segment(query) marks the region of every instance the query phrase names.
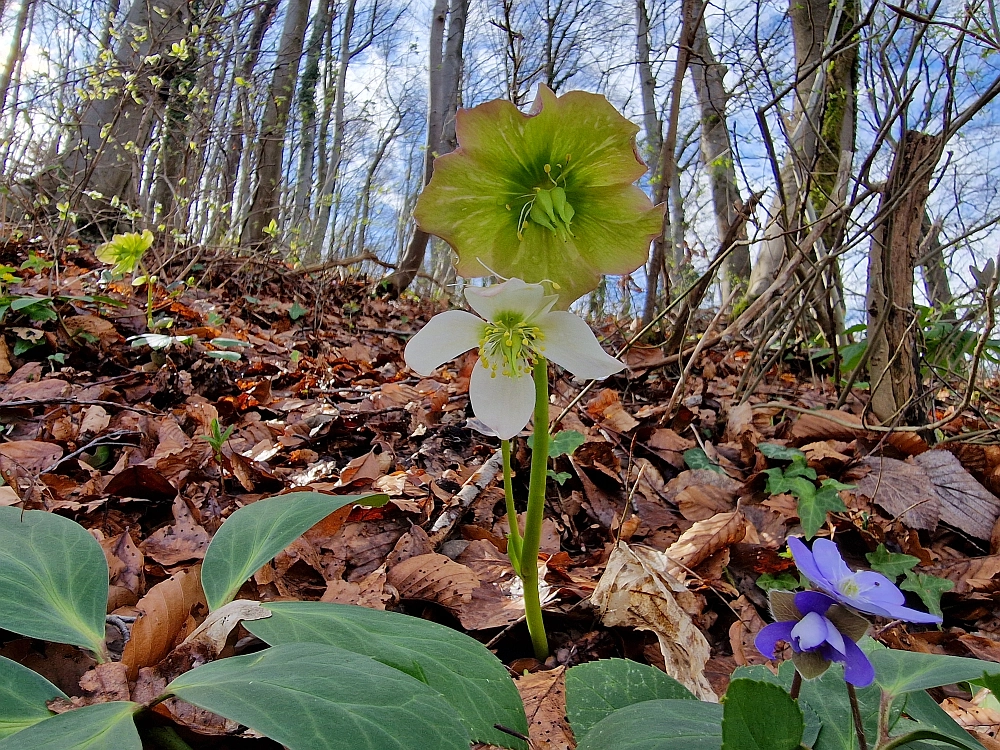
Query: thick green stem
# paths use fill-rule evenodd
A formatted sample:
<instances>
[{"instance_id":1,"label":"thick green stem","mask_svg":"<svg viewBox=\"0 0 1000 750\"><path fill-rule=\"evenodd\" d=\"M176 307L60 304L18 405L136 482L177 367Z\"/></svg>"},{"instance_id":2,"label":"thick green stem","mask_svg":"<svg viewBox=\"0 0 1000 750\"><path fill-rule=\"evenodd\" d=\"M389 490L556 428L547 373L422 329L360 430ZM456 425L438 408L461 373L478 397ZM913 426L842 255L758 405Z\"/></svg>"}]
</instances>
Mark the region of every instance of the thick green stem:
<instances>
[{"instance_id":1,"label":"thick green stem","mask_svg":"<svg viewBox=\"0 0 1000 750\"><path fill-rule=\"evenodd\" d=\"M501 440L501 447L503 466L504 487L509 530L508 539L508 548L507 552L515 572L519 577L521 576L520 567L522 545L511 480L511 447L510 440Z\"/></svg>"},{"instance_id":2,"label":"thick green stem","mask_svg":"<svg viewBox=\"0 0 1000 750\"><path fill-rule=\"evenodd\" d=\"M541 609L537 564L544 510L548 462L549 441L548 422L548 376L547 361L540 357L534 365L533 373L535 388L534 430L528 501L524 532L521 545L521 578L524 590L525 615L536 658L543 662L549 654Z\"/></svg>"}]
</instances>

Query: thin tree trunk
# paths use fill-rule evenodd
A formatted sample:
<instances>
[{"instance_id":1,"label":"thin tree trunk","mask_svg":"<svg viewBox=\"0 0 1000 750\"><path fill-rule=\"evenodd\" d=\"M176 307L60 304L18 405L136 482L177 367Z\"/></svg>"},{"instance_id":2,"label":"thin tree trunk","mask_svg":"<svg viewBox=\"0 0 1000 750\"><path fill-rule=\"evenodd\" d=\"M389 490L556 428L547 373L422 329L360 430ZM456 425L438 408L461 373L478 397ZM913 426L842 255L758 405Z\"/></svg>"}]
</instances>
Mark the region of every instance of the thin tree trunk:
<instances>
[{"instance_id":1,"label":"thin tree trunk","mask_svg":"<svg viewBox=\"0 0 1000 750\"><path fill-rule=\"evenodd\" d=\"M711 48L705 20L703 15L695 31L693 55L689 65L701 114L700 147L703 162L708 172L719 240L727 235L740 207L740 199L735 170L735 162L727 126L726 109L728 98L724 83L727 68L718 62ZM729 253L721 266L721 300L729 300L733 289L745 286L750 272L750 258L744 222L743 229L734 239L736 245Z\"/></svg>"},{"instance_id":2,"label":"thin tree trunk","mask_svg":"<svg viewBox=\"0 0 1000 750\"><path fill-rule=\"evenodd\" d=\"M883 191L869 253L867 308L871 410L882 423L894 423L901 418L906 424L920 424L926 416L924 406L919 401L921 380L915 330L916 315L913 301L914 270L931 178L941 150L942 138L908 130L899 143L888 181Z\"/></svg>"},{"instance_id":3,"label":"thin tree trunk","mask_svg":"<svg viewBox=\"0 0 1000 750\"><path fill-rule=\"evenodd\" d=\"M322 257L325 239L328 231L333 204L339 201L338 185L340 180L340 168L343 154L346 99L346 79L351 57L351 37L355 20L356 0L347 0L341 34L333 109L333 140L325 166L325 182L320 193L318 214L308 258L313 262L319 261Z\"/></svg>"},{"instance_id":4,"label":"thin tree trunk","mask_svg":"<svg viewBox=\"0 0 1000 750\"><path fill-rule=\"evenodd\" d=\"M250 210L241 237L241 244L252 249L260 248L268 242L267 228L277 221L282 169L282 156L289 112L293 98L306 29L308 22L309 0L290 0L278 49L276 63L259 135L260 149L256 172L257 184Z\"/></svg>"},{"instance_id":5,"label":"thin tree trunk","mask_svg":"<svg viewBox=\"0 0 1000 750\"><path fill-rule=\"evenodd\" d=\"M927 300L938 312L942 313L945 320L955 321L953 306L954 298L951 289L945 261L940 240L941 222L931 220L929 213L925 210L921 224L920 256L918 262L921 268Z\"/></svg>"},{"instance_id":6,"label":"thin tree trunk","mask_svg":"<svg viewBox=\"0 0 1000 750\"><path fill-rule=\"evenodd\" d=\"M8 94L14 69L21 58L24 32L33 6L33 0L23 0L15 22L15 26L7 59L0 74L0 113L5 109Z\"/></svg>"},{"instance_id":7,"label":"thin tree trunk","mask_svg":"<svg viewBox=\"0 0 1000 750\"><path fill-rule=\"evenodd\" d=\"M309 41L306 48L306 59L301 79L299 98L299 108L301 121L300 158L296 180L292 219L293 227L302 228L306 223L310 209L309 205L313 187L313 176L316 148L317 122L316 91L319 78L319 67L324 38L329 31L332 0L319 0L313 20Z\"/></svg>"},{"instance_id":8,"label":"thin tree trunk","mask_svg":"<svg viewBox=\"0 0 1000 750\"><path fill-rule=\"evenodd\" d=\"M456 76L461 74L461 60L445 60L444 46L446 22L448 27L448 51L460 58L462 54L462 44L467 10L467 0L452 0L452 5L449 13L448 0L435 0L432 16L430 41L429 76L429 100L427 130L427 144L424 161L424 174L423 185L428 184L433 174L433 161L442 145L445 132L445 117L458 103L447 101L452 96L456 97L460 87L460 80L447 80L446 75ZM396 296L406 289L416 277L425 257L429 235L416 226L403 255L398 261L396 270L381 282L381 286L390 294ZM455 34L450 33L452 28L456 30Z\"/></svg>"},{"instance_id":9,"label":"thin tree trunk","mask_svg":"<svg viewBox=\"0 0 1000 750\"><path fill-rule=\"evenodd\" d=\"M662 147L662 124L658 117L655 93L656 82L650 62L649 23L645 0L636 0L636 54L639 73L641 98L643 107L643 120L646 137L647 162L650 172L650 186L653 192L657 194L660 177L659 166L659 154ZM651 255L646 267L646 287L642 318L643 325L647 325L655 316L658 293L658 280L665 266L665 250L662 238L656 238ZM669 221L668 215L665 211L665 218Z\"/></svg>"}]
</instances>

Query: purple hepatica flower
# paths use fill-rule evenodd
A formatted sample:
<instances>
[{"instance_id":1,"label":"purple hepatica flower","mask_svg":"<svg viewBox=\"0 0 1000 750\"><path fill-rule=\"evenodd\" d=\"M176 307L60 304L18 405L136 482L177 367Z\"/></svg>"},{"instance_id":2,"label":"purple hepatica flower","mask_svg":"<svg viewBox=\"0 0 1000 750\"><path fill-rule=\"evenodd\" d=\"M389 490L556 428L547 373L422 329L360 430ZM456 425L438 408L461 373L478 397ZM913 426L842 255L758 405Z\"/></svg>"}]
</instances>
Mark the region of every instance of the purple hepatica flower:
<instances>
[{"instance_id":1,"label":"purple hepatica flower","mask_svg":"<svg viewBox=\"0 0 1000 750\"><path fill-rule=\"evenodd\" d=\"M853 571L846 565L835 543L826 539L817 539L810 551L801 540L791 536L787 541L798 569L815 586L842 604L852 607L860 612L916 623L942 623L941 617L902 606L906 597L888 578L874 571Z\"/></svg>"},{"instance_id":2,"label":"purple hepatica flower","mask_svg":"<svg viewBox=\"0 0 1000 750\"><path fill-rule=\"evenodd\" d=\"M845 665L845 680L856 687L868 687L874 680L874 667L856 642L866 633L869 622L825 594L809 591L796 593L773 590L768 595L775 622L764 627L755 638L755 647L767 658L773 658L779 640L789 643L793 651L792 660L798 672L806 679L813 679L824 673L831 663L838 662Z\"/></svg>"}]
</instances>

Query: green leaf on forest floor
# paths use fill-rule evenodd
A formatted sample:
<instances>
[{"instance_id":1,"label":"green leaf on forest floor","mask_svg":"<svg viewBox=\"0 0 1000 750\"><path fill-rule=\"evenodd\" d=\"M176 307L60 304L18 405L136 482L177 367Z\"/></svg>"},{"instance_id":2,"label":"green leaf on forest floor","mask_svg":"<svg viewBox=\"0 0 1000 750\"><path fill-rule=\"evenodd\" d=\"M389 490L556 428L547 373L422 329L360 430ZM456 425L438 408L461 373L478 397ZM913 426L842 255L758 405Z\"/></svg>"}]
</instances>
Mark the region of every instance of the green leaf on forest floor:
<instances>
[{"instance_id":1,"label":"green leaf on forest floor","mask_svg":"<svg viewBox=\"0 0 1000 750\"><path fill-rule=\"evenodd\" d=\"M271 645L306 642L332 645L363 655L420 679L442 695L469 729L472 740L512 748L524 748L526 743L494 728L495 723L527 735L528 725L519 694L504 665L480 643L469 636L437 623L402 614L350 605L318 602L276 602L265 604L272 617L243 623L249 631Z\"/></svg>"},{"instance_id":2,"label":"green leaf on forest floor","mask_svg":"<svg viewBox=\"0 0 1000 750\"><path fill-rule=\"evenodd\" d=\"M723 750L794 750L800 746L805 727L803 711L785 690L775 684L747 679L737 679L730 682L726 693L722 723Z\"/></svg>"},{"instance_id":3,"label":"green leaf on forest floor","mask_svg":"<svg viewBox=\"0 0 1000 750\"><path fill-rule=\"evenodd\" d=\"M565 675L567 717L578 742L598 723L615 711L643 701L667 699L674 700L694 700L695 696L676 680L655 667L624 659L603 659L571 667Z\"/></svg>"},{"instance_id":4,"label":"green leaf on forest floor","mask_svg":"<svg viewBox=\"0 0 1000 750\"><path fill-rule=\"evenodd\" d=\"M716 704L693 700L649 700L617 710L595 725L578 744L577 750L661 750L720 750L722 743L722 707Z\"/></svg>"},{"instance_id":5,"label":"green leaf on forest floor","mask_svg":"<svg viewBox=\"0 0 1000 750\"><path fill-rule=\"evenodd\" d=\"M917 557L900 553L889 552L885 545L880 543L875 551L865 555L872 569L895 581L901 575L907 574L921 561Z\"/></svg>"},{"instance_id":6,"label":"green leaf on forest floor","mask_svg":"<svg viewBox=\"0 0 1000 750\"><path fill-rule=\"evenodd\" d=\"M247 726L294 750L426 750L468 750L470 738L452 706L434 689L407 674L362 655L329 645L313 643L295 643L273 647L261 652L219 660L186 672L168 685L165 692Z\"/></svg>"},{"instance_id":7,"label":"green leaf on forest floor","mask_svg":"<svg viewBox=\"0 0 1000 750\"><path fill-rule=\"evenodd\" d=\"M105 620L109 581L109 571L105 556L99 544L82 526L66 518L48 512L36 510L23 511L13 507L0 507L0 627L25 636L79 646L89 650L100 658L104 652Z\"/></svg>"},{"instance_id":8,"label":"green leaf on forest floor","mask_svg":"<svg viewBox=\"0 0 1000 750\"><path fill-rule=\"evenodd\" d=\"M0 739L53 716L46 704L48 700L67 697L61 690L37 673L12 660L0 656Z\"/></svg>"},{"instance_id":9,"label":"green leaf on forest floor","mask_svg":"<svg viewBox=\"0 0 1000 750\"><path fill-rule=\"evenodd\" d=\"M0 741L0 750L142 750L142 743L132 717L143 708L139 703L115 701L89 705L56 715L32 725Z\"/></svg>"},{"instance_id":10,"label":"green leaf on forest floor","mask_svg":"<svg viewBox=\"0 0 1000 750\"><path fill-rule=\"evenodd\" d=\"M297 538L328 515L348 505L359 504L375 507L385 505L389 496L378 494L354 495L330 495L317 492L295 492L258 501L239 509L230 516L215 534L206 552L201 572L202 584L210 609L214 610L232 600L239 589L254 573Z\"/></svg>"},{"instance_id":11,"label":"green leaf on forest floor","mask_svg":"<svg viewBox=\"0 0 1000 750\"><path fill-rule=\"evenodd\" d=\"M954 589L954 583L950 580L927 574L907 571L905 580L900 584L900 588L917 594L930 612L935 615L942 616L942 611L940 603L943 593Z\"/></svg>"}]
</instances>

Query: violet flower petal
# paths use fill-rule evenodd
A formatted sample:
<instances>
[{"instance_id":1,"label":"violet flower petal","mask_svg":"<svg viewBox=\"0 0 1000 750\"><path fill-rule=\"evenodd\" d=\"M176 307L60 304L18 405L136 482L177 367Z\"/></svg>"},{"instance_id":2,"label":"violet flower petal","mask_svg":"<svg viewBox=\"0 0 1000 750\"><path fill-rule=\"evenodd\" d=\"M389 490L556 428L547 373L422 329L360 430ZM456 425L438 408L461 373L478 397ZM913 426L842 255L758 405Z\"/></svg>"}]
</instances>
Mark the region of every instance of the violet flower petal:
<instances>
[{"instance_id":1,"label":"violet flower petal","mask_svg":"<svg viewBox=\"0 0 1000 750\"><path fill-rule=\"evenodd\" d=\"M816 566L822 577L822 582L815 582L822 588L829 586L836 590L841 591L839 584L845 579L853 577L853 572L844 561L836 544L830 540L821 538L814 542L812 548L812 556Z\"/></svg>"},{"instance_id":2,"label":"violet flower petal","mask_svg":"<svg viewBox=\"0 0 1000 750\"><path fill-rule=\"evenodd\" d=\"M820 615L825 615L830 606L836 603L836 600L828 595L817 591L803 591L795 594L794 603L796 608L804 615L814 612Z\"/></svg>"},{"instance_id":3,"label":"violet flower petal","mask_svg":"<svg viewBox=\"0 0 1000 750\"><path fill-rule=\"evenodd\" d=\"M845 639L846 652L845 665L845 680L857 688L867 687L873 683L875 678L875 670L867 656L851 639Z\"/></svg>"},{"instance_id":4,"label":"violet flower petal","mask_svg":"<svg viewBox=\"0 0 1000 750\"><path fill-rule=\"evenodd\" d=\"M798 537L788 537L787 542L788 546L792 553L796 566L801 573L814 584L823 588L827 587L823 575L815 564L812 552L809 549Z\"/></svg>"},{"instance_id":5,"label":"violet flower petal","mask_svg":"<svg viewBox=\"0 0 1000 750\"><path fill-rule=\"evenodd\" d=\"M778 641L792 642L791 632L793 628L797 623L793 621L781 621L766 625L765 627L761 629L755 638L754 644L757 650L764 656L769 659L774 659L776 649Z\"/></svg>"},{"instance_id":6,"label":"violet flower petal","mask_svg":"<svg viewBox=\"0 0 1000 750\"><path fill-rule=\"evenodd\" d=\"M828 622L825 617L815 612L810 612L794 625L791 631L792 643L803 651L813 651L828 640L829 628Z\"/></svg>"}]
</instances>

